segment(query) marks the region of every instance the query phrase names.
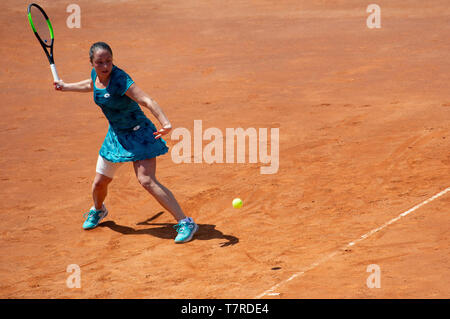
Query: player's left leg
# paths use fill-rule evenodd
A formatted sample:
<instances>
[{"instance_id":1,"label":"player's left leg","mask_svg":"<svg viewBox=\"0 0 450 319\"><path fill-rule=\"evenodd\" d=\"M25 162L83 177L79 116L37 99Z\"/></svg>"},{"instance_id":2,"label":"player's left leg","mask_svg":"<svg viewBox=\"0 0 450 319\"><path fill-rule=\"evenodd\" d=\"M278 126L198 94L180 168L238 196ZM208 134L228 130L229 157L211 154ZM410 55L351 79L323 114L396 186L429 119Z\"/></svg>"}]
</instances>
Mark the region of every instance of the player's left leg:
<instances>
[{"instance_id":1,"label":"player's left leg","mask_svg":"<svg viewBox=\"0 0 450 319\"><path fill-rule=\"evenodd\" d=\"M168 189L157 180L155 175L156 171L156 158L148 159L137 161L133 163L135 173L140 183L161 205L171 213L178 223L177 227L178 235L174 242L184 242L189 241L197 230L199 226L194 223L193 219L185 215L171 191Z\"/></svg>"}]
</instances>

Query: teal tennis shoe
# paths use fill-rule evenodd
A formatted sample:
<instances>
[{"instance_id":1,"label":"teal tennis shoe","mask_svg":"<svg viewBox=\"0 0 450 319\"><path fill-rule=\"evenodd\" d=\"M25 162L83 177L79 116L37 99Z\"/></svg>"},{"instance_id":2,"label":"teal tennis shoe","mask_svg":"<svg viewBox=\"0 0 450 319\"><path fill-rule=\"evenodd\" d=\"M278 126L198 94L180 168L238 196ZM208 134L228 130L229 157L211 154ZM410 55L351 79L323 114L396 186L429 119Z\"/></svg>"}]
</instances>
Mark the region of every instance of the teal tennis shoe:
<instances>
[{"instance_id":1,"label":"teal tennis shoe","mask_svg":"<svg viewBox=\"0 0 450 319\"><path fill-rule=\"evenodd\" d=\"M97 227L101 220L105 218L108 214L108 212L104 204L101 210L96 210L95 207L91 207L90 211L86 213L85 213L83 217L84 217L88 216L83 224L83 229L87 230L90 229Z\"/></svg>"},{"instance_id":2,"label":"teal tennis shoe","mask_svg":"<svg viewBox=\"0 0 450 319\"><path fill-rule=\"evenodd\" d=\"M190 217L180 221L177 225L174 226L178 234L175 239L175 243L184 243L190 241L193 237L194 235L197 231L199 227L193 220L191 217Z\"/></svg>"}]
</instances>

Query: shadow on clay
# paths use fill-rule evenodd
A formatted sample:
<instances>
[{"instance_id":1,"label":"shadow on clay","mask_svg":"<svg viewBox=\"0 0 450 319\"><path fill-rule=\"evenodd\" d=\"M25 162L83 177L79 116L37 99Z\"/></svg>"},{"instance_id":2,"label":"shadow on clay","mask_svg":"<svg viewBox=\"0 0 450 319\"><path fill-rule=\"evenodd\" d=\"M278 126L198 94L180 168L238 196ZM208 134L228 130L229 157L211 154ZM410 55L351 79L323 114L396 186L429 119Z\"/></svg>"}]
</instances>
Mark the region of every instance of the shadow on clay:
<instances>
[{"instance_id":1,"label":"shadow on clay","mask_svg":"<svg viewBox=\"0 0 450 319\"><path fill-rule=\"evenodd\" d=\"M106 221L99 224L98 227L107 227L114 231L118 232L125 235L138 235L142 234L151 235L160 238L173 240L177 234L176 230L174 228L175 223L150 223L164 213L160 212L152 217L142 222L137 223L137 225L162 226L160 227L155 227L144 229L135 229L131 227L117 224L113 221ZM220 244L221 247L225 247L237 244L240 240L236 237L231 235L224 235L220 230L215 229L216 225L206 224L198 224L199 228L191 241L198 240L225 239L227 241Z\"/></svg>"}]
</instances>

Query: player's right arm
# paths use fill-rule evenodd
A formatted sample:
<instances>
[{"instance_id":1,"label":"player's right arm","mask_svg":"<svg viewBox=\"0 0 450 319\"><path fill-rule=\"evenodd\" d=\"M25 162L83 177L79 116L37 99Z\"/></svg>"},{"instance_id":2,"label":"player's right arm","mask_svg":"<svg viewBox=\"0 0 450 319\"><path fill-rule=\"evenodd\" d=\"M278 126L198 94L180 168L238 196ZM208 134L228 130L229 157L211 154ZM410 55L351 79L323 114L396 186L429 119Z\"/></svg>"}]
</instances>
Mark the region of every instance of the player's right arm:
<instances>
[{"instance_id":1,"label":"player's right arm","mask_svg":"<svg viewBox=\"0 0 450 319\"><path fill-rule=\"evenodd\" d=\"M58 82L54 82L54 84L55 90L62 91L83 92L92 92L93 90L93 84L92 79L89 79L74 83L66 83L61 80Z\"/></svg>"}]
</instances>

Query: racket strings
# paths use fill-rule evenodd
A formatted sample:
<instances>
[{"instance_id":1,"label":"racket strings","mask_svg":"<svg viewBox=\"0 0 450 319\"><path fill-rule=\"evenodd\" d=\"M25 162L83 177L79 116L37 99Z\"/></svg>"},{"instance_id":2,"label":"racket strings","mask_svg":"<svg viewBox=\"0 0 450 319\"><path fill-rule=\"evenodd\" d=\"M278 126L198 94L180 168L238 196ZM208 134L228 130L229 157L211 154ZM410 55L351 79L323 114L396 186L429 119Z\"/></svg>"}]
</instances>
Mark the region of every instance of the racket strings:
<instances>
[{"instance_id":1,"label":"racket strings","mask_svg":"<svg viewBox=\"0 0 450 319\"><path fill-rule=\"evenodd\" d=\"M51 36L50 27L45 17L41 11L37 8L33 6L32 5L30 12L32 23L34 27L35 30L40 38L45 44L50 45L52 40Z\"/></svg>"}]
</instances>

